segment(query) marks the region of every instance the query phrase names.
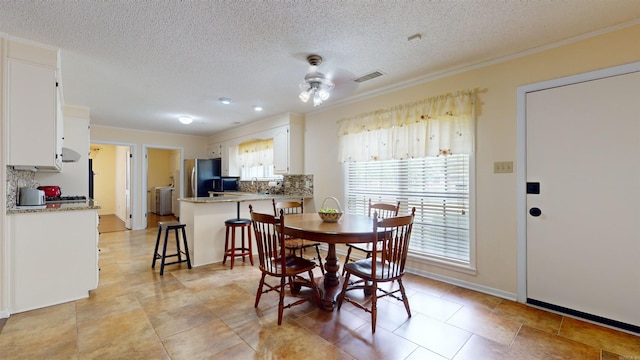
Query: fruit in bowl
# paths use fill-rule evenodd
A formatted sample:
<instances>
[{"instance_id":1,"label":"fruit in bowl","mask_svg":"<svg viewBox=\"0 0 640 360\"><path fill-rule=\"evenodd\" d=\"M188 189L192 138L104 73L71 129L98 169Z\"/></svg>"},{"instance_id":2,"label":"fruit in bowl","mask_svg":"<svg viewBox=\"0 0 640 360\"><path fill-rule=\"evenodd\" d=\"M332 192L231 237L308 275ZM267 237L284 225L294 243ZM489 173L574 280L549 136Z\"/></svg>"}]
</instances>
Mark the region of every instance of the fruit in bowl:
<instances>
[{"instance_id":1,"label":"fruit in bowl","mask_svg":"<svg viewBox=\"0 0 640 360\"><path fill-rule=\"evenodd\" d=\"M337 209L333 208L324 208L324 207L319 209L318 213L322 220L326 222L336 222L341 218L342 214L342 212Z\"/></svg>"}]
</instances>

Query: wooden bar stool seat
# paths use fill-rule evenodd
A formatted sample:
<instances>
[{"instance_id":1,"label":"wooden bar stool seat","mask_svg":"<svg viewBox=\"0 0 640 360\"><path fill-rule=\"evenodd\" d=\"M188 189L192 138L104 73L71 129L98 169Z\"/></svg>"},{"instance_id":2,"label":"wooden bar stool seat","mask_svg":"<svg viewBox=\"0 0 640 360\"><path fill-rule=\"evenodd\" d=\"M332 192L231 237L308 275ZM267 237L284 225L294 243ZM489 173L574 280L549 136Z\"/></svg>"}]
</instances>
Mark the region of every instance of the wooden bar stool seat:
<instances>
[{"instance_id":1,"label":"wooden bar stool seat","mask_svg":"<svg viewBox=\"0 0 640 360\"><path fill-rule=\"evenodd\" d=\"M252 266L254 265L252 253L251 234L251 219L235 218L234 219L225 220L226 235L225 233L225 245L223 261L223 266L226 262L227 257L230 257L230 268L233 269L235 257L242 257L243 263L245 260L245 256L248 256ZM240 247L236 247L236 230L239 229L241 233L241 243ZM245 242L245 230L249 241ZM229 236L231 231L231 237Z\"/></svg>"},{"instance_id":2,"label":"wooden bar stool seat","mask_svg":"<svg viewBox=\"0 0 640 360\"><path fill-rule=\"evenodd\" d=\"M154 253L152 265L152 268L155 268L156 260L161 259L160 275L163 275L165 265L171 265L186 262L190 270L192 268L188 247L186 233L185 229L186 225L176 221L163 221L158 223L158 230ZM174 229L177 252L173 254L166 255L167 250L168 238L169 232ZM162 254L157 253L163 229L165 233ZM181 230L183 245L184 243L184 251L181 251L178 230ZM178 260L166 263L166 258L170 257L177 257ZM185 258L181 257L184 253Z\"/></svg>"}]
</instances>

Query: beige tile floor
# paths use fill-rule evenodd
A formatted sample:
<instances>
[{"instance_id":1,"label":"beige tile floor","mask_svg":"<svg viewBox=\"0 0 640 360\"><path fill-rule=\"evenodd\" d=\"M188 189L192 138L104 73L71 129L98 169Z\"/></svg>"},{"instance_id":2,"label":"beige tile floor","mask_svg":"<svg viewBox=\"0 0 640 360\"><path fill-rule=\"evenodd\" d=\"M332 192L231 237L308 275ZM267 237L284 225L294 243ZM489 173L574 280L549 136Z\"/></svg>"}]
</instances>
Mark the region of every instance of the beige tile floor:
<instances>
[{"instance_id":1,"label":"beige tile floor","mask_svg":"<svg viewBox=\"0 0 640 360\"><path fill-rule=\"evenodd\" d=\"M529 307L510 301L411 274L404 276L413 316L408 318L401 303L386 298L380 301L378 325L375 335L371 334L369 315L346 303L340 311L329 312L317 309L311 302L286 310L282 326L277 326L277 294L264 295L258 308L254 309L253 304L260 273L256 267L238 261L233 270L219 264L189 269L183 264L168 266L163 277L150 268L156 229L105 233L100 235L100 286L85 299L13 315L0 323L0 359L355 359L605 359L640 360L640 337Z\"/></svg>"}]
</instances>

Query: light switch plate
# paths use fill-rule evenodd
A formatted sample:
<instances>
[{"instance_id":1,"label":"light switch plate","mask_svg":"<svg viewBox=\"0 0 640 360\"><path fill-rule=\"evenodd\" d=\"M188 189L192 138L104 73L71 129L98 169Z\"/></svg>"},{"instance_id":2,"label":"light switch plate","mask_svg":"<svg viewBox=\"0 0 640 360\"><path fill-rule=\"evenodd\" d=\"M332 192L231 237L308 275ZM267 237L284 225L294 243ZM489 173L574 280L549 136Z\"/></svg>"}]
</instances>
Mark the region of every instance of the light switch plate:
<instances>
[{"instance_id":1,"label":"light switch plate","mask_svg":"<svg viewBox=\"0 0 640 360\"><path fill-rule=\"evenodd\" d=\"M494 173L513 173L513 162L511 161L505 161L501 162L494 162Z\"/></svg>"}]
</instances>

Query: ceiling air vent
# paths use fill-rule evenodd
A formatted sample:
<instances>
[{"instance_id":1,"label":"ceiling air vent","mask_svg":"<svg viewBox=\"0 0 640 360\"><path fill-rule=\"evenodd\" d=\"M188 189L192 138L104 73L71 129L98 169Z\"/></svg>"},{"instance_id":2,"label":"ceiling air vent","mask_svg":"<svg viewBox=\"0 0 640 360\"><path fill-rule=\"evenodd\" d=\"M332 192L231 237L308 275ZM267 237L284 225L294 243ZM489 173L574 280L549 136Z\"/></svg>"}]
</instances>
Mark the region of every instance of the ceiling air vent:
<instances>
[{"instance_id":1,"label":"ceiling air vent","mask_svg":"<svg viewBox=\"0 0 640 360\"><path fill-rule=\"evenodd\" d=\"M356 82L361 83L384 75L384 73L380 71L375 71L368 74L362 76L353 80Z\"/></svg>"}]
</instances>

